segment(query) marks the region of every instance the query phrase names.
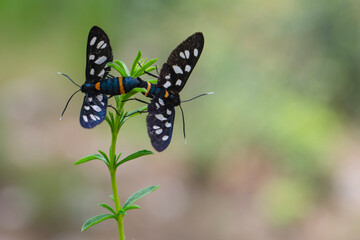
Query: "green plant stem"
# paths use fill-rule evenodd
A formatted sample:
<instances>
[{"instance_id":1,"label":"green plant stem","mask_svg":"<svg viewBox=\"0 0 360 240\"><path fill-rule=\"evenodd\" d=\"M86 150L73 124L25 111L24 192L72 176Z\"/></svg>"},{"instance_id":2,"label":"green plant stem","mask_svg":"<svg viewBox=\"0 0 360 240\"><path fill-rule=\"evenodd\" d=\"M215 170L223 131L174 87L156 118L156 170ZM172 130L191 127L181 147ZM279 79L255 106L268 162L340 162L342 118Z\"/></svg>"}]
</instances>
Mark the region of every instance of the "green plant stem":
<instances>
[{"instance_id":1,"label":"green plant stem","mask_svg":"<svg viewBox=\"0 0 360 240\"><path fill-rule=\"evenodd\" d=\"M116 212L118 213L121 209L121 205L119 199L117 184L116 177L116 168L117 170L116 163L116 152L115 154L116 148L116 144L118 132L116 131L112 133L112 141L111 143L109 156L110 158L110 162L109 166L111 181L112 188L114 200ZM119 214L117 217L118 230L119 236L119 240L125 240L125 237L123 225L123 215ZM118 117L117 115L116 118Z\"/></svg>"}]
</instances>

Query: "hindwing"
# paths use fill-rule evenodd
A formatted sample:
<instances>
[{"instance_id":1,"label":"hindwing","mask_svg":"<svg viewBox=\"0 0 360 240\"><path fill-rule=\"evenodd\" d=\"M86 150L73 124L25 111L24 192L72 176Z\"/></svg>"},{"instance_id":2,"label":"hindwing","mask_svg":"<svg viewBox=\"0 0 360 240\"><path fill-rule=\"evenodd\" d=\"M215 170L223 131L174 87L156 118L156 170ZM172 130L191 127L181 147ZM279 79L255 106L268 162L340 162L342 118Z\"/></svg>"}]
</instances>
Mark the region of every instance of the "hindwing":
<instances>
[{"instance_id":1,"label":"hindwing","mask_svg":"<svg viewBox=\"0 0 360 240\"><path fill-rule=\"evenodd\" d=\"M183 88L187 80L195 66L200 56L203 49L204 43L204 38L202 32L197 32L189 37L174 49L171 53L166 63L162 66L159 79L157 85L162 86L169 90L179 93Z\"/></svg>"},{"instance_id":2,"label":"hindwing","mask_svg":"<svg viewBox=\"0 0 360 240\"><path fill-rule=\"evenodd\" d=\"M80 123L82 127L87 128L93 128L104 120L106 116L107 100L107 96L104 94L85 94L84 100L83 103L80 114Z\"/></svg>"},{"instance_id":3,"label":"hindwing","mask_svg":"<svg viewBox=\"0 0 360 240\"><path fill-rule=\"evenodd\" d=\"M110 71L110 67L105 65L113 60L112 50L109 39L107 35L100 27L93 26L89 33L87 45L86 68L86 82L93 83L99 82L101 79L105 78L109 71Z\"/></svg>"},{"instance_id":4,"label":"hindwing","mask_svg":"<svg viewBox=\"0 0 360 240\"><path fill-rule=\"evenodd\" d=\"M165 105L163 98L154 98L148 106L148 111L149 113L146 119L147 125L148 134L151 141L152 145L156 150L160 152L166 149L170 143L172 135L174 121L175 115L175 110L173 106Z\"/></svg>"}]
</instances>

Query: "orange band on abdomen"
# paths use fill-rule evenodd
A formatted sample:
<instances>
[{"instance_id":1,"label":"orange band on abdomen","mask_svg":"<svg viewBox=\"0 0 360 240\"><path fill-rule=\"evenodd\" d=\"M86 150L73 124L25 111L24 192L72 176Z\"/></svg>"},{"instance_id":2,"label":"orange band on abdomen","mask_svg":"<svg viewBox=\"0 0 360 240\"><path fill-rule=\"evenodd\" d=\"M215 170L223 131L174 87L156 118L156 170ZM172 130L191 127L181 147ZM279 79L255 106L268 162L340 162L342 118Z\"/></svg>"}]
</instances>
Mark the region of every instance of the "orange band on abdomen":
<instances>
[{"instance_id":1,"label":"orange band on abdomen","mask_svg":"<svg viewBox=\"0 0 360 240\"><path fill-rule=\"evenodd\" d=\"M166 99L169 95L169 92L165 90L166 91L164 96Z\"/></svg>"},{"instance_id":2,"label":"orange band on abdomen","mask_svg":"<svg viewBox=\"0 0 360 240\"><path fill-rule=\"evenodd\" d=\"M123 80L122 82L123 78L124 77L118 77L119 84L120 90L120 94L125 94L125 91L123 85Z\"/></svg>"},{"instance_id":3,"label":"orange band on abdomen","mask_svg":"<svg viewBox=\"0 0 360 240\"><path fill-rule=\"evenodd\" d=\"M151 88L151 85L148 81L147 83L148 85L146 90L147 92L143 95L147 96Z\"/></svg>"},{"instance_id":4,"label":"orange band on abdomen","mask_svg":"<svg viewBox=\"0 0 360 240\"><path fill-rule=\"evenodd\" d=\"M97 82L95 85L95 89L99 91L100 91L100 82Z\"/></svg>"}]
</instances>

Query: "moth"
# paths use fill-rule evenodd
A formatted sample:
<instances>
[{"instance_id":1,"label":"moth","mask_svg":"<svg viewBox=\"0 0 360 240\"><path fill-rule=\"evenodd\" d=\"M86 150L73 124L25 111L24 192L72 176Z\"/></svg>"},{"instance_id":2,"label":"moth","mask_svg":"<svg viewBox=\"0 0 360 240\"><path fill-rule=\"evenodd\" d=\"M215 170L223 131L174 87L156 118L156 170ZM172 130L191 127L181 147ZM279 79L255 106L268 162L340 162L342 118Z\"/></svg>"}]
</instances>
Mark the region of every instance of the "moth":
<instances>
[{"instance_id":1,"label":"moth","mask_svg":"<svg viewBox=\"0 0 360 240\"><path fill-rule=\"evenodd\" d=\"M139 78L125 77L114 77L109 74L110 68L107 63L113 61L113 56L109 38L101 28L94 26L90 31L88 36L87 45L85 77L85 83L81 86L77 85L66 74L58 73L67 77L80 88L69 99L61 116L63 115L70 100L79 90L85 94L80 113L80 123L83 128L92 128L99 124L105 119L108 103L108 96L118 95L128 93L134 88L142 88L146 89L145 96L151 99L147 109L148 115L146 119L148 135L154 148L159 152L165 150L170 143L172 135L175 116L175 107L186 101L181 101L179 94L185 85L201 54L204 46L204 38L201 32L194 33L174 49L168 58L167 62L163 64L158 79L157 84L152 84ZM207 94L202 94L196 97L198 97Z\"/></svg>"}]
</instances>

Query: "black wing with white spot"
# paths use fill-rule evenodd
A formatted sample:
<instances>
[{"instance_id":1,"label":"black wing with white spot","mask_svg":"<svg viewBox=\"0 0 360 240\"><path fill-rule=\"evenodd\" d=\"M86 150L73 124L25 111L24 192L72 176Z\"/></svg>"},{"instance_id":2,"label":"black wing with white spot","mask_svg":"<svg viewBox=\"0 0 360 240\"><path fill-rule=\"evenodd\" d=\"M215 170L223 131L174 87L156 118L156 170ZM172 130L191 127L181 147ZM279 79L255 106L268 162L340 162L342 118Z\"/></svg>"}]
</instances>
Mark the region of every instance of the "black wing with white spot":
<instances>
[{"instance_id":1,"label":"black wing with white spot","mask_svg":"<svg viewBox=\"0 0 360 240\"><path fill-rule=\"evenodd\" d=\"M197 32L189 37L174 49L170 55L167 61L163 66L161 70L159 79L157 85L165 87L167 90L171 90L177 93L181 91L195 66L200 56L203 49L204 43L204 38L202 32Z\"/></svg>"},{"instance_id":2,"label":"black wing with white spot","mask_svg":"<svg viewBox=\"0 0 360 240\"><path fill-rule=\"evenodd\" d=\"M100 28L94 25L89 33L87 45L86 68L86 82L93 83L99 82L101 79L105 78L109 71L110 71L110 67L106 66L107 63L112 61L113 57L109 39L105 32Z\"/></svg>"},{"instance_id":3,"label":"black wing with white spot","mask_svg":"<svg viewBox=\"0 0 360 240\"><path fill-rule=\"evenodd\" d=\"M80 118L80 123L82 127L87 128L93 128L104 120L106 116L107 98L108 97L104 94L98 94L100 95L92 94L85 94L83 105L81 109Z\"/></svg>"},{"instance_id":4,"label":"black wing with white spot","mask_svg":"<svg viewBox=\"0 0 360 240\"><path fill-rule=\"evenodd\" d=\"M160 98L154 98L148 106L148 111L149 113L146 120L147 124L148 134L150 138L152 145L156 150L160 152L166 149L170 143L172 135L174 119L175 115L175 111L174 107L165 105L163 100Z\"/></svg>"}]
</instances>

